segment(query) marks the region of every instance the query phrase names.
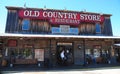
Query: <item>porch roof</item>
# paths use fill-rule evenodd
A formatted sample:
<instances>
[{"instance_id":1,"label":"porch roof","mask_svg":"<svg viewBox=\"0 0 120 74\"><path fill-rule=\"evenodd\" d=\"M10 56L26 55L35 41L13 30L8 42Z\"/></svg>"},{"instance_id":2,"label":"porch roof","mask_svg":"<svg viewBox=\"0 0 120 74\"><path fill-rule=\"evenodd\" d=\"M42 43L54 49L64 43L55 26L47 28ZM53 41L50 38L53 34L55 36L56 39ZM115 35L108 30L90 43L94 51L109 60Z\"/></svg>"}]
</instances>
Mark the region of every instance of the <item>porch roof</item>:
<instances>
[{"instance_id":1,"label":"porch roof","mask_svg":"<svg viewBox=\"0 0 120 74\"><path fill-rule=\"evenodd\" d=\"M100 39L120 39L120 36L93 36L85 35L87 36L83 35L85 36L81 35L56 35L42 34L15 34L11 33L13 34L7 33L2 33L1 32L0 37L28 37L35 38L33 37L37 38L41 37L44 38L42 37L47 38L82 38L85 39L83 38L91 39L89 38Z\"/></svg>"}]
</instances>

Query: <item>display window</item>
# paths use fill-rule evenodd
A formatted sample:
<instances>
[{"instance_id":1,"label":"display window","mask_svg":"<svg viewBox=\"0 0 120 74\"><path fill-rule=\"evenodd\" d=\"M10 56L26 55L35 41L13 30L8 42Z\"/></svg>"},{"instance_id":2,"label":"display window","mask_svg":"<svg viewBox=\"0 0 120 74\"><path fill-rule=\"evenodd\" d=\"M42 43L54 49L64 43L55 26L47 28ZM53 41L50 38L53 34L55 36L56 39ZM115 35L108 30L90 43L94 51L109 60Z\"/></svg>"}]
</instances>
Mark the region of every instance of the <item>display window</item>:
<instances>
[{"instance_id":1,"label":"display window","mask_svg":"<svg viewBox=\"0 0 120 74\"><path fill-rule=\"evenodd\" d=\"M108 63L108 62L110 58L109 54L110 54L108 49L104 49L104 46L103 49L101 45L94 45L92 49L86 49L85 52L86 56L86 60L87 64L97 64L95 63L99 64L104 63Z\"/></svg>"},{"instance_id":2,"label":"display window","mask_svg":"<svg viewBox=\"0 0 120 74\"><path fill-rule=\"evenodd\" d=\"M93 53L94 57L95 58L101 57L100 56L100 49L95 49L93 50L94 54Z\"/></svg>"},{"instance_id":3,"label":"display window","mask_svg":"<svg viewBox=\"0 0 120 74\"><path fill-rule=\"evenodd\" d=\"M33 55L32 54L32 50L28 48L24 49L21 51L20 49L18 52L17 58L26 59L32 59Z\"/></svg>"},{"instance_id":4,"label":"display window","mask_svg":"<svg viewBox=\"0 0 120 74\"><path fill-rule=\"evenodd\" d=\"M13 48L9 48L9 54L10 56L15 58L16 59L33 59L33 50L28 48L22 49Z\"/></svg>"}]
</instances>

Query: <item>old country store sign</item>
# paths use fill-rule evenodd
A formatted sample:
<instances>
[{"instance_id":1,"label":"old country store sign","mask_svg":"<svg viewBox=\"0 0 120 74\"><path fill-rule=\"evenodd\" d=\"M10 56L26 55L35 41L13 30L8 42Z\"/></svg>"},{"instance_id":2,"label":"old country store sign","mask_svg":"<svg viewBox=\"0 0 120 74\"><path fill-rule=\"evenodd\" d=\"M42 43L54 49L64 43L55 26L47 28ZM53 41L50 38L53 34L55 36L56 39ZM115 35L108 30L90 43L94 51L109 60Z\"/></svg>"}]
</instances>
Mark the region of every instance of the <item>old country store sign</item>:
<instances>
[{"instance_id":1,"label":"old country store sign","mask_svg":"<svg viewBox=\"0 0 120 74\"><path fill-rule=\"evenodd\" d=\"M48 20L50 23L55 24L70 24L77 25L81 23L79 22L103 22L104 20L104 19L103 15L97 14L88 13L78 12L74 12L64 11L50 10L42 10L44 9L38 10L29 10L25 9L27 10L23 9L25 10L19 10L19 17L22 18L38 19Z\"/></svg>"}]
</instances>

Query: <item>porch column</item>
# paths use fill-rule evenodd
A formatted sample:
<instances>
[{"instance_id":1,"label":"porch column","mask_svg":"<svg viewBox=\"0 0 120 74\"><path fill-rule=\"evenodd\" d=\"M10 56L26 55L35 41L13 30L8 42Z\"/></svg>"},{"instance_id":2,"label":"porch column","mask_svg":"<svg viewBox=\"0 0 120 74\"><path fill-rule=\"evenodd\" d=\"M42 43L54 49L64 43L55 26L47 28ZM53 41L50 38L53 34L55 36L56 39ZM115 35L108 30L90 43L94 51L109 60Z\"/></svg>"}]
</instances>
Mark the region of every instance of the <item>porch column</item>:
<instances>
[{"instance_id":1,"label":"porch column","mask_svg":"<svg viewBox=\"0 0 120 74\"><path fill-rule=\"evenodd\" d=\"M84 67L86 64L86 60L85 49L85 39L83 40L83 44L84 56Z\"/></svg>"}]
</instances>

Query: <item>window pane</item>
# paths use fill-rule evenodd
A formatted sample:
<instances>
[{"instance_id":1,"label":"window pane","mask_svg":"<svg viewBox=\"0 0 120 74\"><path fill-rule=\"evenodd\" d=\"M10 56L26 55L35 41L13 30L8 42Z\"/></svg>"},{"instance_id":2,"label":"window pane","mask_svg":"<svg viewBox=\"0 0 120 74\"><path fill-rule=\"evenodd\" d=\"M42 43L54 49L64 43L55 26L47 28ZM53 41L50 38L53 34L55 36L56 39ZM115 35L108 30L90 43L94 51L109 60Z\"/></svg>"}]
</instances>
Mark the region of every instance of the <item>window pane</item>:
<instances>
[{"instance_id":1,"label":"window pane","mask_svg":"<svg viewBox=\"0 0 120 74\"><path fill-rule=\"evenodd\" d=\"M96 33L101 33L101 31L100 24L96 24Z\"/></svg>"},{"instance_id":2,"label":"window pane","mask_svg":"<svg viewBox=\"0 0 120 74\"><path fill-rule=\"evenodd\" d=\"M29 30L30 26L30 21L28 20L23 20L22 25L22 30Z\"/></svg>"}]
</instances>

